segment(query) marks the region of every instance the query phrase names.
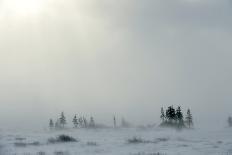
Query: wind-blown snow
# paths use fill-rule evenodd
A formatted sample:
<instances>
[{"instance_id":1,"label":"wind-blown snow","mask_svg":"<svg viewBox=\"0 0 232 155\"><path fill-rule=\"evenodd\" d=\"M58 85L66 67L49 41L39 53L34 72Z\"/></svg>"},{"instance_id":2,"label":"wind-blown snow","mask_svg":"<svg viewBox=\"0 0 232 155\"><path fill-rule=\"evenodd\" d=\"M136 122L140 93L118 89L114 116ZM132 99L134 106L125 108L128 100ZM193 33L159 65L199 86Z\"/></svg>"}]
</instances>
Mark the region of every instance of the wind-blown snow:
<instances>
[{"instance_id":1,"label":"wind-blown snow","mask_svg":"<svg viewBox=\"0 0 232 155\"><path fill-rule=\"evenodd\" d=\"M0 154L3 155L56 155L75 155L79 154L88 155L98 154L113 155L155 155L158 153L168 155L224 155L232 154L232 129L228 128L217 130L203 130L199 129L178 131L169 129L153 128L155 129L140 129L136 128L124 129L110 129L70 129L59 131L20 132L1 131L0 139L1 141ZM62 134L68 135L78 140L78 142L62 143L48 143L48 139ZM128 140L134 137L144 140L144 142L134 143L129 143Z\"/></svg>"}]
</instances>

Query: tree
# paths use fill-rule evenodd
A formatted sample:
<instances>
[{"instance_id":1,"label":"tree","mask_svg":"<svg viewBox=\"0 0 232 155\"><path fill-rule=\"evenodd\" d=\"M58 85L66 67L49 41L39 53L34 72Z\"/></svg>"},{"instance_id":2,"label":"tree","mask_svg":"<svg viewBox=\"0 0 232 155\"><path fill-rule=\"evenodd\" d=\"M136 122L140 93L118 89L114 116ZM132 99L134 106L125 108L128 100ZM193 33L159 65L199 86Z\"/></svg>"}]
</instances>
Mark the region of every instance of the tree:
<instances>
[{"instance_id":1,"label":"tree","mask_svg":"<svg viewBox=\"0 0 232 155\"><path fill-rule=\"evenodd\" d=\"M89 126L90 127L94 128L95 126L95 122L93 117L90 117L90 121Z\"/></svg>"},{"instance_id":2,"label":"tree","mask_svg":"<svg viewBox=\"0 0 232 155\"><path fill-rule=\"evenodd\" d=\"M49 126L51 130L54 126L53 120L51 118L49 121Z\"/></svg>"},{"instance_id":3,"label":"tree","mask_svg":"<svg viewBox=\"0 0 232 155\"><path fill-rule=\"evenodd\" d=\"M55 128L57 129L60 128L60 120L58 118L55 124Z\"/></svg>"},{"instance_id":4,"label":"tree","mask_svg":"<svg viewBox=\"0 0 232 155\"><path fill-rule=\"evenodd\" d=\"M161 109L161 116L160 117L163 123L165 120L165 115L163 107Z\"/></svg>"},{"instance_id":5,"label":"tree","mask_svg":"<svg viewBox=\"0 0 232 155\"><path fill-rule=\"evenodd\" d=\"M66 117L64 116L64 112L62 112L60 118L60 124L62 125L63 129L66 123Z\"/></svg>"},{"instance_id":6,"label":"tree","mask_svg":"<svg viewBox=\"0 0 232 155\"><path fill-rule=\"evenodd\" d=\"M173 122L176 118L176 113L174 108L172 107L174 106L169 106L167 110L166 111L166 116L170 123L174 123Z\"/></svg>"},{"instance_id":7,"label":"tree","mask_svg":"<svg viewBox=\"0 0 232 155\"><path fill-rule=\"evenodd\" d=\"M182 110L181 112L181 108L179 105L176 110L176 118L178 127L183 127L184 126L183 115Z\"/></svg>"},{"instance_id":8,"label":"tree","mask_svg":"<svg viewBox=\"0 0 232 155\"><path fill-rule=\"evenodd\" d=\"M232 117L230 116L229 115L228 120L229 127L232 127Z\"/></svg>"},{"instance_id":9,"label":"tree","mask_svg":"<svg viewBox=\"0 0 232 155\"><path fill-rule=\"evenodd\" d=\"M189 128L191 128L192 125L193 127L193 119L190 109L188 109L187 112L186 118L186 122Z\"/></svg>"},{"instance_id":10,"label":"tree","mask_svg":"<svg viewBox=\"0 0 232 155\"><path fill-rule=\"evenodd\" d=\"M116 117L114 115L113 119L114 123L114 128L116 128Z\"/></svg>"},{"instance_id":11,"label":"tree","mask_svg":"<svg viewBox=\"0 0 232 155\"><path fill-rule=\"evenodd\" d=\"M78 122L77 116L75 115L72 122L73 122L75 128L77 128L79 123Z\"/></svg>"}]
</instances>

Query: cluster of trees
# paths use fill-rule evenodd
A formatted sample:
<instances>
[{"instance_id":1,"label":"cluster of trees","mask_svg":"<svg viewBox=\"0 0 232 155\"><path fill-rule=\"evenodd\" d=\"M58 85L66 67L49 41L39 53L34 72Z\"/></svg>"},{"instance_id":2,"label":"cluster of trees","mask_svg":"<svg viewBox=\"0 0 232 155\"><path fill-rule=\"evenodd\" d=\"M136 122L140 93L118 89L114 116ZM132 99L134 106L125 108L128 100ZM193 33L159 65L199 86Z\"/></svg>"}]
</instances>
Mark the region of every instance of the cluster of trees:
<instances>
[{"instance_id":1,"label":"cluster of trees","mask_svg":"<svg viewBox=\"0 0 232 155\"><path fill-rule=\"evenodd\" d=\"M179 105L176 109L172 106L170 106L165 110L165 112L163 106L161 109L161 115L160 117L162 121L160 125L160 126L164 127L168 127L187 128L185 127L192 128L193 126L193 118L190 109L187 110L186 116L185 119L181 108ZM94 118L92 117L91 116L89 120L86 119L86 117L75 115L73 116L72 123L74 128L89 128L103 127L107 127L103 125L100 126L95 124ZM66 127L67 121L63 111L60 115L55 121L52 119L49 120L49 125L50 129L61 129ZM114 128L119 127L127 128L133 126L123 118L121 120L121 125L117 126L117 121L115 115L113 118L113 124ZM232 117L229 117L228 120L229 126L231 126L232 128Z\"/></svg>"},{"instance_id":2,"label":"cluster of trees","mask_svg":"<svg viewBox=\"0 0 232 155\"><path fill-rule=\"evenodd\" d=\"M161 122L160 126L165 127L169 127L186 128L184 127L192 128L193 126L193 118L190 109L187 110L187 113L185 118L184 118L181 107L179 105L176 109L172 106L169 106L165 112L163 106L161 109L161 115L160 117L162 122Z\"/></svg>"},{"instance_id":3,"label":"cluster of trees","mask_svg":"<svg viewBox=\"0 0 232 155\"><path fill-rule=\"evenodd\" d=\"M108 127L102 124L95 124L95 121L93 117L90 117L90 118L88 121L85 116L84 118L83 116L78 117L78 115L74 115L73 119L72 120L72 124L74 128L97 128ZM66 118L63 111L58 118L57 118L55 122L53 121L55 120L51 119L49 121L49 128L52 129L62 129L66 127L67 122ZM121 124L117 124L117 120L115 116L113 116L113 127L115 128L120 127L127 128L133 126L123 118L121 120Z\"/></svg>"},{"instance_id":4,"label":"cluster of trees","mask_svg":"<svg viewBox=\"0 0 232 155\"><path fill-rule=\"evenodd\" d=\"M95 126L95 122L93 117L90 117L90 118L89 122L85 117L81 116L83 117L77 117L77 115L74 115L73 120L72 118L73 127L76 128L94 128ZM54 124L53 118L49 120L49 125L50 129L60 129L65 128L65 126L67 123L66 116L65 118L64 112L62 112L59 117Z\"/></svg>"}]
</instances>

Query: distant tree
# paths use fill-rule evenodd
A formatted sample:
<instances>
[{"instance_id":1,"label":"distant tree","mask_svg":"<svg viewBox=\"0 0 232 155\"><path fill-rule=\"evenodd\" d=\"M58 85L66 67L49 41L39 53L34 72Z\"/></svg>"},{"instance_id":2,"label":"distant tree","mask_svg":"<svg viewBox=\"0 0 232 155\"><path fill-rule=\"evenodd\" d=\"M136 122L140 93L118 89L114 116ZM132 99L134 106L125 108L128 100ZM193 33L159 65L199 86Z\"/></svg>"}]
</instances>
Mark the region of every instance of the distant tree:
<instances>
[{"instance_id":1,"label":"distant tree","mask_svg":"<svg viewBox=\"0 0 232 155\"><path fill-rule=\"evenodd\" d=\"M72 122L73 122L75 128L77 128L79 123L78 122L77 116L75 115Z\"/></svg>"},{"instance_id":2,"label":"distant tree","mask_svg":"<svg viewBox=\"0 0 232 155\"><path fill-rule=\"evenodd\" d=\"M230 116L229 115L227 122L228 120L229 127L232 127L232 117Z\"/></svg>"},{"instance_id":3,"label":"distant tree","mask_svg":"<svg viewBox=\"0 0 232 155\"><path fill-rule=\"evenodd\" d=\"M54 128L54 123L52 119L49 120L49 125L50 129Z\"/></svg>"},{"instance_id":4,"label":"distant tree","mask_svg":"<svg viewBox=\"0 0 232 155\"><path fill-rule=\"evenodd\" d=\"M114 123L114 128L116 128L116 117L114 115L113 119Z\"/></svg>"},{"instance_id":5,"label":"distant tree","mask_svg":"<svg viewBox=\"0 0 232 155\"><path fill-rule=\"evenodd\" d=\"M89 126L90 127L94 128L95 126L95 122L93 117L90 117L90 121Z\"/></svg>"},{"instance_id":6,"label":"distant tree","mask_svg":"<svg viewBox=\"0 0 232 155\"><path fill-rule=\"evenodd\" d=\"M182 110L181 112L181 108L179 105L176 110L176 119L178 127L183 127L184 126L183 115Z\"/></svg>"},{"instance_id":7,"label":"distant tree","mask_svg":"<svg viewBox=\"0 0 232 155\"><path fill-rule=\"evenodd\" d=\"M163 123L165 120L165 116L166 118L164 111L163 106L161 109L161 116L160 117Z\"/></svg>"},{"instance_id":8,"label":"distant tree","mask_svg":"<svg viewBox=\"0 0 232 155\"><path fill-rule=\"evenodd\" d=\"M193 119L190 109L188 109L187 112L186 118L186 122L188 126L188 128L192 128L190 127L193 126Z\"/></svg>"},{"instance_id":9,"label":"distant tree","mask_svg":"<svg viewBox=\"0 0 232 155\"><path fill-rule=\"evenodd\" d=\"M63 129L64 127L67 122L66 121L66 117L64 116L64 112L62 112L60 118L60 124L62 125Z\"/></svg>"},{"instance_id":10,"label":"distant tree","mask_svg":"<svg viewBox=\"0 0 232 155\"><path fill-rule=\"evenodd\" d=\"M55 124L55 128L57 129L60 128L60 120L58 119Z\"/></svg>"},{"instance_id":11,"label":"distant tree","mask_svg":"<svg viewBox=\"0 0 232 155\"><path fill-rule=\"evenodd\" d=\"M172 107L174 106L169 106L167 110L166 111L166 116L169 122L173 123L174 120L176 120L176 113L174 108Z\"/></svg>"}]
</instances>

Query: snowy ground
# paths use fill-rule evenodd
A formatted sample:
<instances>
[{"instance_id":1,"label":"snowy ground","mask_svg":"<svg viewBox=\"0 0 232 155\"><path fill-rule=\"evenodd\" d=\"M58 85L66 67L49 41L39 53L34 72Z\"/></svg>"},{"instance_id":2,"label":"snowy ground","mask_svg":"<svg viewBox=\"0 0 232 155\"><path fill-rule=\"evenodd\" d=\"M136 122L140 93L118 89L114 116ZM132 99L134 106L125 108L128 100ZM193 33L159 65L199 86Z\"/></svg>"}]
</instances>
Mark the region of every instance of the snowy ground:
<instances>
[{"instance_id":1,"label":"snowy ground","mask_svg":"<svg viewBox=\"0 0 232 155\"><path fill-rule=\"evenodd\" d=\"M25 133L21 132L6 132L0 131L0 155L92 155L96 154L115 155L155 155L159 153L166 155L232 155L232 129L227 128L220 130L202 130L198 129L181 131L181 132L173 130L156 128L154 129L79 129L75 130L73 129L61 131L52 131L30 132ZM49 144L47 139L61 134L66 134L76 138L79 142ZM144 142L138 143L130 143L126 140L133 138L135 136L144 140Z\"/></svg>"}]
</instances>

